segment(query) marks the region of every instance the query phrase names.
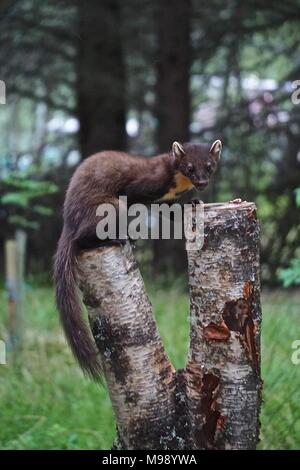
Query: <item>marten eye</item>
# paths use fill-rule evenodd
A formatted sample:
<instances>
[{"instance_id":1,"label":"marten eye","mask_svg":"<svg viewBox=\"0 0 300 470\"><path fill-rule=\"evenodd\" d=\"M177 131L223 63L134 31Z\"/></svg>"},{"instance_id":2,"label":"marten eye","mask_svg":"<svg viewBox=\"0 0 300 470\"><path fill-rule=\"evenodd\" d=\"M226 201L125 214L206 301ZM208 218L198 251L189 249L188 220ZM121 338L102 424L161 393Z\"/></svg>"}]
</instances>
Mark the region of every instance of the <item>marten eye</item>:
<instances>
[{"instance_id":1,"label":"marten eye","mask_svg":"<svg viewBox=\"0 0 300 470\"><path fill-rule=\"evenodd\" d=\"M194 167L192 163L188 163L187 168L189 174L193 173L194 169Z\"/></svg>"},{"instance_id":2,"label":"marten eye","mask_svg":"<svg viewBox=\"0 0 300 470\"><path fill-rule=\"evenodd\" d=\"M209 162L206 164L206 168L208 172L211 172L212 168L212 166L211 162Z\"/></svg>"}]
</instances>

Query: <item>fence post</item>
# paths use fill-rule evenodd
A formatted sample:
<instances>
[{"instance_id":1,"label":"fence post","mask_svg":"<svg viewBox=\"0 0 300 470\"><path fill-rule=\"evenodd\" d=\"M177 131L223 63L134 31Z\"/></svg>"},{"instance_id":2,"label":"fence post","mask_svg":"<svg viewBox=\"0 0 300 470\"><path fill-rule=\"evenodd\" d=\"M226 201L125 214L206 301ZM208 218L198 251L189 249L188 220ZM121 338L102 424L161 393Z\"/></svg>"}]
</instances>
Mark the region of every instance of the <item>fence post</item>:
<instances>
[{"instance_id":1,"label":"fence post","mask_svg":"<svg viewBox=\"0 0 300 470\"><path fill-rule=\"evenodd\" d=\"M24 281L25 261L26 239L26 233L21 230L17 230L16 235L14 240L7 240L5 244L5 255L6 277L6 286L8 293L8 328L9 332L8 345L8 349L14 349L20 347L22 343L22 326L24 302Z\"/></svg>"}]
</instances>

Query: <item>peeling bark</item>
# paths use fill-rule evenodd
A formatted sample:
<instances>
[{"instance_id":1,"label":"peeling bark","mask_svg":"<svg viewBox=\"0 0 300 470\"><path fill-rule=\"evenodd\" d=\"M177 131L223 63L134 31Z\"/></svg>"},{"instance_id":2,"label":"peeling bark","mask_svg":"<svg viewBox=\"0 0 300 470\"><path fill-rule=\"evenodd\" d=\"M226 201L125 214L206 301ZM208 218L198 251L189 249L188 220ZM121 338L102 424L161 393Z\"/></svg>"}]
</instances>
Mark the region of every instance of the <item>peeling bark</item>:
<instances>
[{"instance_id":1,"label":"peeling bark","mask_svg":"<svg viewBox=\"0 0 300 470\"><path fill-rule=\"evenodd\" d=\"M205 222L204 245L200 251L189 251L188 255L191 305L191 324L189 360L187 368L188 380L191 385L188 389L189 406L191 413L193 440L199 448L232 449L254 449L257 443L259 434L259 416L261 396L259 344L261 315L260 306L259 255L259 225L256 219L256 209L253 203L236 204L205 204ZM209 397L203 407L199 406L199 389L193 385L195 374L202 385L202 392ZM207 376L215 376L214 381L215 387L211 393L211 381L207 383ZM205 426L209 431L204 433ZM198 425L203 421L203 427Z\"/></svg>"},{"instance_id":2,"label":"peeling bark","mask_svg":"<svg viewBox=\"0 0 300 470\"><path fill-rule=\"evenodd\" d=\"M259 345L260 324L259 247L259 232L254 203L240 204L209 204L205 206L205 237L203 249L188 252L191 310L190 350L187 367L176 371L168 358L159 335L141 275L133 255L130 245L101 248L81 252L78 261L80 276L80 285L88 312L91 329L99 351L118 427L118 444L125 449L251 449L256 447L259 431L259 413L261 394Z\"/></svg>"}]
</instances>

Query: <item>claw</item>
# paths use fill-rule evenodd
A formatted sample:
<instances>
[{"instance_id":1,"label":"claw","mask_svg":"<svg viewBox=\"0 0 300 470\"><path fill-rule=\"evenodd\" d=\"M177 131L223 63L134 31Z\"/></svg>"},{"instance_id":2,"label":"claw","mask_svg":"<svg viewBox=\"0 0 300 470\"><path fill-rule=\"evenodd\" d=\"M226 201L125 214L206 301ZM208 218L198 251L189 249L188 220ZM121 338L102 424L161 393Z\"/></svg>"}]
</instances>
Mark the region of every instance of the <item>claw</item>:
<instances>
[{"instance_id":1,"label":"claw","mask_svg":"<svg viewBox=\"0 0 300 470\"><path fill-rule=\"evenodd\" d=\"M243 202L241 198L237 198L232 200L231 200L228 202L235 204L241 204Z\"/></svg>"},{"instance_id":2,"label":"claw","mask_svg":"<svg viewBox=\"0 0 300 470\"><path fill-rule=\"evenodd\" d=\"M196 207L199 203L200 205L202 201L200 199L194 198L191 200L192 207Z\"/></svg>"}]
</instances>

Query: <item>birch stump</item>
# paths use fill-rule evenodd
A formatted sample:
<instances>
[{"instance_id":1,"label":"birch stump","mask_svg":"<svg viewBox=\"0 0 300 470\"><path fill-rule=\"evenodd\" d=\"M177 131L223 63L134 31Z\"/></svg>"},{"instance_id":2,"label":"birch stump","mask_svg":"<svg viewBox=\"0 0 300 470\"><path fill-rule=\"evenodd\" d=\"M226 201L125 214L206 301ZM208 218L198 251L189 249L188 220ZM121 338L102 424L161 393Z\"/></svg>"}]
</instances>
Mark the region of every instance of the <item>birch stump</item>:
<instances>
[{"instance_id":1,"label":"birch stump","mask_svg":"<svg viewBox=\"0 0 300 470\"><path fill-rule=\"evenodd\" d=\"M92 332L100 354L104 373L117 422L119 441L123 449L163 449L167 450L190 449L254 449L258 441L261 396L260 361L260 329L259 230L254 203L229 204L206 204L204 210L204 245L200 250L188 251L190 294L190 350L186 369L175 370L163 347L142 278L129 243L122 247L100 248L81 252L78 259L80 282L84 302L87 308Z\"/></svg>"}]
</instances>

